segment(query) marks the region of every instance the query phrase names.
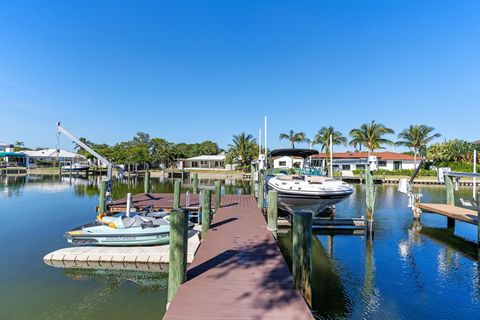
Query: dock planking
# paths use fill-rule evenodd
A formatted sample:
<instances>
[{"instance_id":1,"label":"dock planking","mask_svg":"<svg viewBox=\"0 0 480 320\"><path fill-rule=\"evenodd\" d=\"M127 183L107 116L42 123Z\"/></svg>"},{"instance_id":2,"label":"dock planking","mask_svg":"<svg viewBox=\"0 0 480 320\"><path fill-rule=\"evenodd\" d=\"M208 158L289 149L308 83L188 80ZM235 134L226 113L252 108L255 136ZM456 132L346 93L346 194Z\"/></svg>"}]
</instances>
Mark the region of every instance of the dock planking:
<instances>
[{"instance_id":1,"label":"dock planking","mask_svg":"<svg viewBox=\"0 0 480 320\"><path fill-rule=\"evenodd\" d=\"M302 295L293 289L292 277L287 265L273 236L267 229L267 225L254 197L250 195L224 195L221 200L221 205L214 217L211 227L197 252L187 274L187 282L181 285L164 318L168 320L192 319L314 319Z\"/></svg>"},{"instance_id":2,"label":"dock planking","mask_svg":"<svg viewBox=\"0 0 480 320\"><path fill-rule=\"evenodd\" d=\"M421 203L417 206L424 211L427 212L439 214L444 216L468 223L476 225L478 224L478 216L477 211L471 210L461 207L451 205L434 203Z\"/></svg>"},{"instance_id":3,"label":"dock planking","mask_svg":"<svg viewBox=\"0 0 480 320\"><path fill-rule=\"evenodd\" d=\"M155 210L166 209L173 209L173 193L140 193L132 196L132 206L140 210L151 205ZM187 196L184 192L180 196L180 208L191 208L198 209L199 205L199 194L190 194ZM124 211L126 207L126 198L123 198L112 201L108 206L108 210L111 212L117 212ZM221 198L225 205L230 205L234 204L236 200L235 197L230 197L226 195ZM213 202L212 205L214 209Z\"/></svg>"}]
</instances>

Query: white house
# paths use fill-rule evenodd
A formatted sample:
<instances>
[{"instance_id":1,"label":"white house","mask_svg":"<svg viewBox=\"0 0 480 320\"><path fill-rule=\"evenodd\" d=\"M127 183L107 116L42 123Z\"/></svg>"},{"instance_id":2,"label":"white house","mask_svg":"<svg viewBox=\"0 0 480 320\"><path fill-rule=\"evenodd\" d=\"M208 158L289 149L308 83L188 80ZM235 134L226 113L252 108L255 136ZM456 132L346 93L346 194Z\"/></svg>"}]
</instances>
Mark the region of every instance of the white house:
<instances>
[{"instance_id":1,"label":"white house","mask_svg":"<svg viewBox=\"0 0 480 320\"><path fill-rule=\"evenodd\" d=\"M275 158L273 161L273 167L276 168L281 168L290 169L297 165L298 164L299 168L303 166L303 158L299 157L283 156L281 157Z\"/></svg>"},{"instance_id":2,"label":"white house","mask_svg":"<svg viewBox=\"0 0 480 320\"><path fill-rule=\"evenodd\" d=\"M35 167L37 162L52 163L57 161L68 162L81 162L86 161L85 157L76 153L64 150L59 150L51 148L52 149L34 150L28 150L22 151L26 156L27 160L26 162L28 167Z\"/></svg>"},{"instance_id":3,"label":"white house","mask_svg":"<svg viewBox=\"0 0 480 320\"><path fill-rule=\"evenodd\" d=\"M419 164L422 159L421 157L417 157L416 166L414 163L414 157L411 155L387 151L383 152L373 152L370 154L375 161L374 166L378 169L390 170L411 169L415 169ZM365 169L365 166L368 162L368 152L340 152L332 154L334 170L341 171L343 176L353 175L353 170ZM322 161L325 157L325 153L321 153L312 157L312 164L315 166L321 166Z\"/></svg>"},{"instance_id":4,"label":"white house","mask_svg":"<svg viewBox=\"0 0 480 320\"><path fill-rule=\"evenodd\" d=\"M177 168L185 170L235 170L236 165L225 164L225 154L221 154L217 155L203 155L185 159L177 159Z\"/></svg>"}]
</instances>

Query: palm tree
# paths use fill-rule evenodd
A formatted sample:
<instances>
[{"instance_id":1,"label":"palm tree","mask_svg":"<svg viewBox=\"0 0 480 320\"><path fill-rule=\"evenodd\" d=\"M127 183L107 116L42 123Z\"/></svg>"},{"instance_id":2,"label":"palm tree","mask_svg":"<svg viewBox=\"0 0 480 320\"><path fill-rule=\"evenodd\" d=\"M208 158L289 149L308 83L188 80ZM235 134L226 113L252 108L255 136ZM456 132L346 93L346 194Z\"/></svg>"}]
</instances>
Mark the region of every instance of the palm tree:
<instances>
[{"instance_id":1,"label":"palm tree","mask_svg":"<svg viewBox=\"0 0 480 320\"><path fill-rule=\"evenodd\" d=\"M425 125L410 125L409 128L403 130L398 136L399 140L395 145L408 147L414 154L414 166L416 169L416 162L417 156L421 154L425 154L427 146L432 140L441 136L439 133L431 134L435 129L432 127Z\"/></svg>"},{"instance_id":2,"label":"palm tree","mask_svg":"<svg viewBox=\"0 0 480 320\"><path fill-rule=\"evenodd\" d=\"M327 163L328 154L330 151L330 135L332 138L332 145L347 145L347 140L341 132L335 130L333 126L327 127L322 127L315 136L314 140L315 144L321 144L321 151L325 151L325 163Z\"/></svg>"},{"instance_id":3,"label":"palm tree","mask_svg":"<svg viewBox=\"0 0 480 320\"><path fill-rule=\"evenodd\" d=\"M254 137L250 134L246 134L242 132L238 135L234 135L233 138L232 144L228 145L229 149L229 158L233 162L236 158L240 165L244 170L248 169L252 161L258 153L258 146Z\"/></svg>"},{"instance_id":4,"label":"palm tree","mask_svg":"<svg viewBox=\"0 0 480 320\"><path fill-rule=\"evenodd\" d=\"M281 133L279 137L280 141L281 140L285 139L290 141L292 149L293 148L295 148L295 143L303 142L306 140L306 136L305 133L301 132L296 133L292 130L291 130L287 133Z\"/></svg>"},{"instance_id":5,"label":"palm tree","mask_svg":"<svg viewBox=\"0 0 480 320\"><path fill-rule=\"evenodd\" d=\"M359 128L351 130L349 135L353 138L350 143L354 148L363 146L367 148L369 152L369 154L377 149L383 149L383 145L394 145L394 142L388 139L384 138L385 135L390 134L394 134L394 130L389 128L382 124L371 121L373 122L364 124Z\"/></svg>"}]
</instances>

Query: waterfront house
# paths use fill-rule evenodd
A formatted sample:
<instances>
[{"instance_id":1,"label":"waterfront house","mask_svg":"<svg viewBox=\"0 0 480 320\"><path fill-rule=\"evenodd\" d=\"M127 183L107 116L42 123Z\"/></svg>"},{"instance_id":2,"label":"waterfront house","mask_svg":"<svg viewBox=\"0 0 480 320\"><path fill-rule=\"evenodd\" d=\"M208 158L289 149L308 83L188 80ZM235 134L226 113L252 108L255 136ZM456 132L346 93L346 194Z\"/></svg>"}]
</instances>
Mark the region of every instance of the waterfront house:
<instances>
[{"instance_id":1,"label":"waterfront house","mask_svg":"<svg viewBox=\"0 0 480 320\"><path fill-rule=\"evenodd\" d=\"M189 158L185 159L177 159L177 168L184 170L235 170L236 165L225 164L225 154L220 154L218 155L203 155Z\"/></svg>"},{"instance_id":2,"label":"waterfront house","mask_svg":"<svg viewBox=\"0 0 480 320\"><path fill-rule=\"evenodd\" d=\"M370 153L370 161L373 162L373 168L379 169L390 170L415 169L419 164L422 158L417 156L416 166L414 163L414 156L412 155L387 151L375 152ZM333 160L333 166L334 170L342 172L342 175L346 176L353 175L353 170L363 170L368 162L368 152L334 152L332 156ZM321 166L322 162L326 155L325 153L321 153L312 157L312 164L315 166Z\"/></svg>"},{"instance_id":3,"label":"waterfront house","mask_svg":"<svg viewBox=\"0 0 480 320\"><path fill-rule=\"evenodd\" d=\"M33 168L39 166L52 166L60 162L74 163L78 162L82 162L87 161L85 157L76 153L60 149L60 150L49 148L51 149L33 150L28 150L22 151L26 156L26 166Z\"/></svg>"}]
</instances>

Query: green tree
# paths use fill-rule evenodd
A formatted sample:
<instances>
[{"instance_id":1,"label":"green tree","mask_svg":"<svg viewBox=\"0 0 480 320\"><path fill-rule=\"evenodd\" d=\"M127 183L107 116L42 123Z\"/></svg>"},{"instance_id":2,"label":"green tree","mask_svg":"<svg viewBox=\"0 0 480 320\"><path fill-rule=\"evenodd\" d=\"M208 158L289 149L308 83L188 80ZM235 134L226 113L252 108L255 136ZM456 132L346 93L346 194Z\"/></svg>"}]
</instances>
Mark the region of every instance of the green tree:
<instances>
[{"instance_id":1,"label":"green tree","mask_svg":"<svg viewBox=\"0 0 480 320\"><path fill-rule=\"evenodd\" d=\"M301 132L296 133L292 130L291 130L287 133L282 133L279 135L279 139L282 140L288 140L290 143L292 148L295 148L295 143L305 142L306 138L306 137L305 133Z\"/></svg>"},{"instance_id":2,"label":"green tree","mask_svg":"<svg viewBox=\"0 0 480 320\"><path fill-rule=\"evenodd\" d=\"M258 146L255 139L251 134L246 134L242 132L238 135L234 135L233 138L232 144L229 145L229 150L226 157L226 163L237 163L242 170L247 171L249 168L253 160L257 157L258 153Z\"/></svg>"},{"instance_id":3,"label":"green tree","mask_svg":"<svg viewBox=\"0 0 480 320\"><path fill-rule=\"evenodd\" d=\"M321 151L326 151L325 156L325 163L327 163L328 155L330 151L330 135L332 138L332 145L347 145L347 140L340 131L336 131L332 125L328 127L322 127L315 136L314 140L315 144L321 144Z\"/></svg>"},{"instance_id":4,"label":"green tree","mask_svg":"<svg viewBox=\"0 0 480 320\"><path fill-rule=\"evenodd\" d=\"M466 141L462 140L455 139L441 143L432 144L427 150L426 154L427 158L435 164L449 162L473 162L473 152L475 148L473 144Z\"/></svg>"},{"instance_id":5,"label":"green tree","mask_svg":"<svg viewBox=\"0 0 480 320\"><path fill-rule=\"evenodd\" d=\"M152 150L152 154L151 158L154 163L162 164L166 167L170 166L174 163L177 158L177 155L175 151L175 147L173 143L171 143L164 139L160 138L151 138Z\"/></svg>"},{"instance_id":6,"label":"green tree","mask_svg":"<svg viewBox=\"0 0 480 320\"><path fill-rule=\"evenodd\" d=\"M373 152L377 149L383 149L383 145L394 145L394 142L390 140L385 138L384 136L390 134L394 134L394 130L387 127L382 124L374 122L363 124L360 128L356 129L352 129L350 132L351 140L349 144L356 148L358 147L361 149L362 146L366 147L369 152Z\"/></svg>"},{"instance_id":7,"label":"green tree","mask_svg":"<svg viewBox=\"0 0 480 320\"><path fill-rule=\"evenodd\" d=\"M441 136L439 133L431 134L435 129L432 127L425 125L410 125L409 128L405 129L397 135L400 140L395 145L406 147L413 151L414 159L414 167L416 167L416 160L418 155L425 155L427 148L427 146L432 140Z\"/></svg>"}]
</instances>

